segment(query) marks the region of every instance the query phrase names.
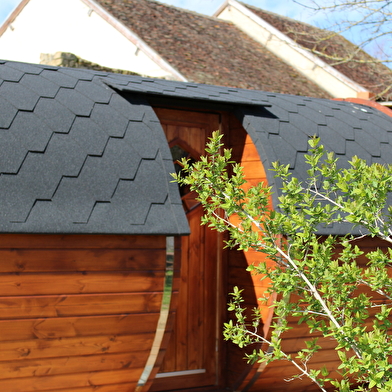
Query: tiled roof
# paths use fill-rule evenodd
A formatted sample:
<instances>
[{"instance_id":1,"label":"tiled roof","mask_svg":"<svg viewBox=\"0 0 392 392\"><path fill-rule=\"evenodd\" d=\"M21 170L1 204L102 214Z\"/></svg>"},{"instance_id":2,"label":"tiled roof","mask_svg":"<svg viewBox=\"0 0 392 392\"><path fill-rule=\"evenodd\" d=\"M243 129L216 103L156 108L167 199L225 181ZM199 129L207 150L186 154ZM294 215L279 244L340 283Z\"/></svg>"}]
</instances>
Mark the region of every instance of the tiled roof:
<instances>
[{"instance_id":1,"label":"tiled roof","mask_svg":"<svg viewBox=\"0 0 392 392\"><path fill-rule=\"evenodd\" d=\"M338 62L328 57L339 57L346 58L358 49L355 45L340 35L331 33L330 31L320 29L314 26L301 22L267 11L242 3L246 7L252 11L258 16L289 37L304 48L326 54L326 56L319 55L320 59L331 65L340 72L365 88L374 93L384 100L392 100L392 70L381 63L375 63L373 58L363 51L359 50L352 61L345 62L338 64Z\"/></svg>"},{"instance_id":2,"label":"tiled roof","mask_svg":"<svg viewBox=\"0 0 392 392\"><path fill-rule=\"evenodd\" d=\"M306 165L304 156L308 150L308 138L317 135L327 150L336 153L339 168L348 167L348 161L355 155L370 163L392 164L392 117L387 115L376 109L358 104L349 102L277 95L268 94L268 98L271 107L265 109L268 114L264 116L256 116L248 111L238 110L237 115L243 118L243 126L254 142L265 167L271 169L271 163L278 161L285 165L289 165L291 173L302 182L306 180L308 166ZM274 186L273 203L277 205L281 187L280 179L274 178L273 172L266 170L269 185ZM348 229L345 225L319 229L319 234L346 234Z\"/></svg>"},{"instance_id":3,"label":"tiled roof","mask_svg":"<svg viewBox=\"0 0 392 392\"><path fill-rule=\"evenodd\" d=\"M270 185L274 186L273 202L276 206L280 187L269 168L274 160L289 165L293 174L301 180L306 174L303 156L308 148L307 140L310 136L319 135L323 144L330 150L335 152L344 166L354 154L371 162L392 163L392 117L373 108L354 103L265 92L146 78L130 75L109 74L102 72L0 61L0 232L171 234L184 234L188 229L176 185L170 182L169 173L174 171L169 149L162 129L148 101L152 97L180 98L183 106L203 105L210 110L212 102L217 102L236 114L254 142L265 167ZM333 227L319 233L340 234L344 232L345 227Z\"/></svg>"},{"instance_id":4,"label":"tiled roof","mask_svg":"<svg viewBox=\"0 0 392 392\"><path fill-rule=\"evenodd\" d=\"M275 92L318 97L329 97L327 93L239 30L231 23L148 0L95 0L101 6L135 33L189 80L194 82L250 89L256 89Z\"/></svg>"},{"instance_id":5,"label":"tiled roof","mask_svg":"<svg viewBox=\"0 0 392 392\"><path fill-rule=\"evenodd\" d=\"M170 173L174 171L171 155L161 126L154 112L145 100L136 97L128 102L100 80L108 74L98 72L0 61L0 232L147 234L183 234L188 232L188 226L176 185L170 182Z\"/></svg>"}]
</instances>

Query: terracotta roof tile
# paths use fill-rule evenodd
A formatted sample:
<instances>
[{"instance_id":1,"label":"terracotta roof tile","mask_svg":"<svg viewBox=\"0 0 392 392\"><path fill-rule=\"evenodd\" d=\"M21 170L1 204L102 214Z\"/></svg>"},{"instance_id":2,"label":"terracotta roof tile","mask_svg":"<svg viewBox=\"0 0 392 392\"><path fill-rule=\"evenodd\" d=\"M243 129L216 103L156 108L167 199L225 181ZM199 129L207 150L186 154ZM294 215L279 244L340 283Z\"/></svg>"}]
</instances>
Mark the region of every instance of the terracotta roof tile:
<instances>
[{"instance_id":1,"label":"terracotta roof tile","mask_svg":"<svg viewBox=\"0 0 392 392\"><path fill-rule=\"evenodd\" d=\"M352 53L359 48L340 35L331 35L331 31L324 30L271 12L265 11L255 7L243 3L248 9L305 48L311 50L315 50L331 57L340 57L347 58L348 54ZM363 51L359 50L353 60L336 65L337 61L320 55L320 59L331 65L337 70L384 100L392 100L392 70L380 63L371 63L374 59L369 55ZM370 63L360 63L354 60L370 61Z\"/></svg>"},{"instance_id":2,"label":"terracotta roof tile","mask_svg":"<svg viewBox=\"0 0 392 392\"><path fill-rule=\"evenodd\" d=\"M329 97L328 93L321 89L239 30L231 23L148 0L96 0L100 5L134 32L188 79L193 82L243 88L317 97Z\"/></svg>"}]
</instances>

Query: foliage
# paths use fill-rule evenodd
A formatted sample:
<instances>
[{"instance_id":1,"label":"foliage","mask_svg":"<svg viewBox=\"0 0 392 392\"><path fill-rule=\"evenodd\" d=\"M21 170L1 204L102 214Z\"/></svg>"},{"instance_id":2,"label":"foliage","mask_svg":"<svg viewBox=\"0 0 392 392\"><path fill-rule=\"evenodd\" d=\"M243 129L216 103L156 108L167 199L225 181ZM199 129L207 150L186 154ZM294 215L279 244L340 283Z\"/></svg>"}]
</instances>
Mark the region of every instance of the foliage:
<instances>
[{"instance_id":1,"label":"foliage","mask_svg":"<svg viewBox=\"0 0 392 392\"><path fill-rule=\"evenodd\" d=\"M217 230L229 232L228 246L236 246L241 250L254 249L267 255L274 263L273 269L262 262L248 269L270 282L269 293L277 293L277 299L273 304L275 317L272 323L270 336L262 336L257 330L260 320L257 309L252 320L247 321L242 306L241 290L235 287L229 307L237 316L225 325L224 336L242 347L258 342L269 346L264 350L255 350L248 357L248 361L269 363L275 360L288 360L298 368L298 377L310 377L324 392L331 383L338 391L369 391L390 392L392 388L392 343L388 333L391 326L389 315L391 311L392 281L388 275L392 251L387 254L378 249L364 255L351 234L343 237L331 236L322 239L317 235L319 228L334 225L345 225L363 236L378 237L391 243L392 207L386 207L388 194L392 188L392 167L375 164L370 165L354 156L346 169L338 169L337 160L332 153L327 153L316 138L310 140L310 151L306 158L309 179L302 183L291 175L289 167L274 163L273 168L283 184L279 198L279 205L273 211L270 207L271 189L262 183L244 190L245 179L240 166L231 161L231 151L223 149L222 136L217 131L207 144L206 155L193 165L183 160L184 171L173 177L181 184L187 185L197 192L206 212L201 222ZM310 339L296 355L287 354L281 350L281 334L289 329L287 316L295 317L299 324L307 325L308 331L336 341L336 349L339 357L341 378L332 380L327 369L309 369L309 360L321 350L317 339ZM358 258L367 257L367 264L360 265Z\"/></svg>"},{"instance_id":2,"label":"foliage","mask_svg":"<svg viewBox=\"0 0 392 392\"><path fill-rule=\"evenodd\" d=\"M391 36L392 30L392 2L388 0L292 0L318 16L316 17L322 24L324 29L318 29L304 23L298 23L287 20L282 21L283 32L295 41L301 48L309 51L369 91L376 101L390 101L392 94L392 74L391 70L392 58Z\"/></svg>"}]
</instances>

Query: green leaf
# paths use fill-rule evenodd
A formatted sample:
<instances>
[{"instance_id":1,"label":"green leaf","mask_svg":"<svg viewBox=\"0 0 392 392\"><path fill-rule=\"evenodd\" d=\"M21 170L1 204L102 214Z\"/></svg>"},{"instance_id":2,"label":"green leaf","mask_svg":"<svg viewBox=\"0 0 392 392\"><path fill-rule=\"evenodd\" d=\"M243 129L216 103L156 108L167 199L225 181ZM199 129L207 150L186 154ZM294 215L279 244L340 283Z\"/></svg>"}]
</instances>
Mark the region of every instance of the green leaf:
<instances>
[{"instance_id":1,"label":"green leaf","mask_svg":"<svg viewBox=\"0 0 392 392\"><path fill-rule=\"evenodd\" d=\"M324 148L316 136L309 140L310 151L305 155L308 177L300 181L292 175L289 165L282 165L277 162L272 163L273 171L281 183L276 210L271 211L272 189L266 183L253 186L246 184L244 170L239 163L231 161L231 151L224 148L222 134L214 132L206 147L206 155L193 164L186 160L181 161L184 168L178 175L172 174L174 180L198 194L198 199L206 211L201 222L220 232L227 231L227 246L246 252L250 250L258 252L258 258L252 253L254 264L248 267L253 280L259 278L264 291L259 309L246 309L244 298L250 298L243 289L235 287L237 276L231 277L234 285L228 306L232 319L224 324L224 338L244 348L258 343L264 350L254 350L245 357L252 363L278 360L295 361L300 369L296 377L308 377L321 387L328 381L341 392L368 390L374 387L380 392L392 391L392 345L389 333L392 327L391 313L392 283L389 270L392 264L392 249L385 247L364 252L358 244L362 241L347 233L346 237L318 237L319 229L345 223L359 231L390 243L390 229L392 225L392 207L386 202L392 189L392 165L369 164L357 157L352 157L349 168L339 169L335 155ZM296 323L307 329L306 334L316 333L326 341L334 341L339 361L340 380L331 380L328 367L313 369L310 360L313 356L319 363L323 363L323 351L315 339L308 339L303 347L295 353L285 353L282 349L282 335ZM267 340L260 327L263 322L260 309L266 309L274 313ZM385 303L373 303L375 295ZM236 257L229 252L229 260L235 262Z\"/></svg>"}]
</instances>

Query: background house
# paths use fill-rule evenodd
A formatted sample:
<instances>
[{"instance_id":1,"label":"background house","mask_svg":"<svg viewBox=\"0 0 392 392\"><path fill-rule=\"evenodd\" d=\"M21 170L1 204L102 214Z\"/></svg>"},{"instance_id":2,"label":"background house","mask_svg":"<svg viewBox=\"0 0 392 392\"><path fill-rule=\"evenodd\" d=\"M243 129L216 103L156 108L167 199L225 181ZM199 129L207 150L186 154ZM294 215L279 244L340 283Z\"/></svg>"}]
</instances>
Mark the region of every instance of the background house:
<instances>
[{"instance_id":1,"label":"background house","mask_svg":"<svg viewBox=\"0 0 392 392\"><path fill-rule=\"evenodd\" d=\"M315 390L308 380L285 381L297 370L284 361L267 366L246 364L241 349L222 339L222 324L229 316L226 310L227 294L235 284L245 288L245 305L261 307L263 334L268 335L273 310L257 301L265 293L265 283L247 273L244 267L261 259L259 254L223 249L222 236L199 224L202 210L193 193L170 182L176 156L188 156L197 159L203 153L206 140L216 128L224 133L226 146L233 149L233 159L242 165L249 182L265 181L275 189L271 207L275 207L280 187L270 170L272 161L288 164L293 174L301 179L305 174L304 155L307 151L309 135L319 135L323 144L337 154L343 164L355 154L371 162L388 163L392 161L391 136L392 117L372 107L340 101L108 73L100 71L63 68L14 62L0 61L0 307L0 389L12 392L53 391L167 391L171 390L292 391ZM321 359L311 364L337 371L336 353L330 341L320 339ZM306 330L293 324L293 329L283 336L285 350L290 353L307 340ZM385 244L363 238L359 244L364 250ZM345 233L341 227L327 227L320 235Z\"/></svg>"},{"instance_id":2,"label":"background house","mask_svg":"<svg viewBox=\"0 0 392 392\"><path fill-rule=\"evenodd\" d=\"M220 19L209 17L166 5L150 0L130 0L126 2L110 0L24 0L0 29L0 58L39 63L41 54L52 55L57 52L70 52L81 58L106 67L130 71L147 76L186 81L318 97L336 97L340 98L355 97L368 98L377 93L380 99L389 100L389 93L381 94L390 84L390 70L379 63L370 70L367 65L333 67L304 49L307 39L297 40L300 47L291 45L295 40L292 32L305 31L307 35L320 34L319 29L249 7L232 0L225 2L217 15ZM273 44L258 38L264 36L258 29L262 26L269 37L273 30ZM327 43L329 47L340 45L343 39L337 35ZM231 16L235 14L248 18L245 23ZM234 22L227 22L222 19L229 19ZM253 34L249 29L256 29Z\"/></svg>"},{"instance_id":3,"label":"background house","mask_svg":"<svg viewBox=\"0 0 392 392\"><path fill-rule=\"evenodd\" d=\"M389 100L391 95L392 73L389 68L377 62L369 55L341 36L325 30L242 3L235 0L226 0L213 16L234 22L236 26L306 77L327 91L331 96L340 98L355 97L368 99L377 96L378 100Z\"/></svg>"}]
</instances>

